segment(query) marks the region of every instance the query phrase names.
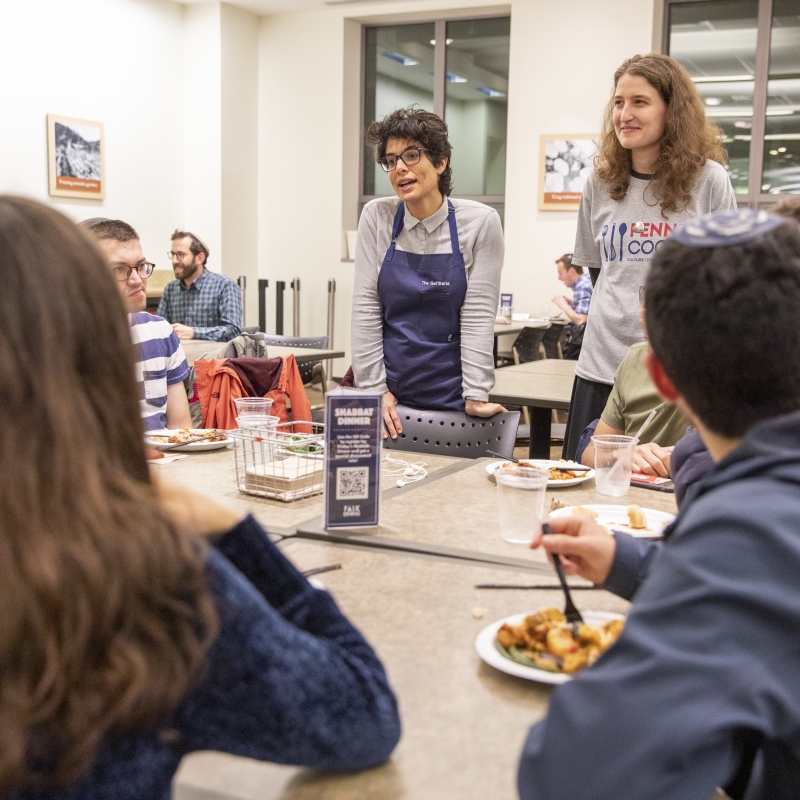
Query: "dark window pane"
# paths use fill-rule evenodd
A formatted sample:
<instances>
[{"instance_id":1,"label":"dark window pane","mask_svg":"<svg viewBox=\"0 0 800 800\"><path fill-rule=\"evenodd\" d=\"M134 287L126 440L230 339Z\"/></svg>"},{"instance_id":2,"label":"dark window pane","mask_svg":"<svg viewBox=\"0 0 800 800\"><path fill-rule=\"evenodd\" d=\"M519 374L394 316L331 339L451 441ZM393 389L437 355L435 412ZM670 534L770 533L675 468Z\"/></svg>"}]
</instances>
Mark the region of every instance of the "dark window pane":
<instances>
[{"instance_id":1,"label":"dark window pane","mask_svg":"<svg viewBox=\"0 0 800 800\"><path fill-rule=\"evenodd\" d=\"M705 2L671 4L669 12L669 54L683 65L692 77L705 104L707 115L723 129L731 181L737 194L745 194L748 190L749 155L752 123L757 31L758 0L710 0Z\"/></svg>"},{"instance_id":2,"label":"dark window pane","mask_svg":"<svg viewBox=\"0 0 800 800\"><path fill-rule=\"evenodd\" d=\"M773 194L800 194L800 2L796 0L774 0L771 41L762 184L762 192Z\"/></svg>"},{"instance_id":3,"label":"dark window pane","mask_svg":"<svg viewBox=\"0 0 800 800\"><path fill-rule=\"evenodd\" d=\"M366 29L366 49L364 107L365 126L384 117L396 109L415 104L426 110L433 111L434 23L424 24L375 27ZM386 174L375 161L371 148L367 146L364 153L364 179L363 194L368 195L394 195L393 190Z\"/></svg>"},{"instance_id":4,"label":"dark window pane","mask_svg":"<svg viewBox=\"0 0 800 800\"><path fill-rule=\"evenodd\" d=\"M448 22L446 30L447 43L445 116L453 149L452 160L454 195L504 195L505 189L510 27L510 18L498 18Z\"/></svg>"}]
</instances>

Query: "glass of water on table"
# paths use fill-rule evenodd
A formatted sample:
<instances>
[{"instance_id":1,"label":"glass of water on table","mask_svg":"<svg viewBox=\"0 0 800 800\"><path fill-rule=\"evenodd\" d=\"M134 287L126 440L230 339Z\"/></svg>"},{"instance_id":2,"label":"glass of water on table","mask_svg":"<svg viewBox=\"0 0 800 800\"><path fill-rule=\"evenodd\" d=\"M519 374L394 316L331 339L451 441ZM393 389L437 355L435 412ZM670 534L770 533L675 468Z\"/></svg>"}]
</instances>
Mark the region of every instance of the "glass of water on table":
<instances>
[{"instance_id":1,"label":"glass of water on table","mask_svg":"<svg viewBox=\"0 0 800 800\"><path fill-rule=\"evenodd\" d=\"M548 471L529 467L512 467L507 469L501 468L494 473L497 486L499 517L501 536L505 541L512 543L530 544L539 528L544 515L544 503L547 484L550 476Z\"/></svg>"},{"instance_id":2,"label":"glass of water on table","mask_svg":"<svg viewBox=\"0 0 800 800\"><path fill-rule=\"evenodd\" d=\"M592 437L595 459L595 481L598 494L620 498L629 492L634 454L638 441L637 437L622 435L597 435Z\"/></svg>"}]
</instances>

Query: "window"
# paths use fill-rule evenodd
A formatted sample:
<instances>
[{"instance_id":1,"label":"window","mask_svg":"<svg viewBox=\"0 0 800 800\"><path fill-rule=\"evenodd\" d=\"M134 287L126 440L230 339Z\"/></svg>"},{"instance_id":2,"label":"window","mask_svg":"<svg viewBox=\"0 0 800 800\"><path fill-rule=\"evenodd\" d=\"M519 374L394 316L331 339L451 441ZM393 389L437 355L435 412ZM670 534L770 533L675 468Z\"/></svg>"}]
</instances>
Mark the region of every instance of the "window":
<instances>
[{"instance_id":1,"label":"window","mask_svg":"<svg viewBox=\"0 0 800 800\"><path fill-rule=\"evenodd\" d=\"M369 27L365 30L364 69L364 127L394 110L414 103L443 117L448 125L453 152L452 160L454 196L476 199L494 206L503 217L505 189L510 18L502 17L450 21L442 20L421 24ZM363 160L362 204L375 197L394 194L386 174L375 162L371 149L366 145Z\"/></svg>"},{"instance_id":2,"label":"window","mask_svg":"<svg viewBox=\"0 0 800 800\"><path fill-rule=\"evenodd\" d=\"M706 107L706 113L722 128L729 159L730 176L741 206L756 206L777 200L776 194L800 193L800 3L796 0L665 0L665 51L685 66L694 80Z\"/></svg>"}]
</instances>

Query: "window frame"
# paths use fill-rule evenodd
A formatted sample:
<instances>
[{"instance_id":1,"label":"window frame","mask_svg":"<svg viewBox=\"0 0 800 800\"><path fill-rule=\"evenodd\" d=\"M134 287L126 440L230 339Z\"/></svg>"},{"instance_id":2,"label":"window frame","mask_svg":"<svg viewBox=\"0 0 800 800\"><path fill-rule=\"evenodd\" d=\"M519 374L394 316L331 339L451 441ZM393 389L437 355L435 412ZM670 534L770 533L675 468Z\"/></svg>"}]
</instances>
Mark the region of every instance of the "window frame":
<instances>
[{"instance_id":1,"label":"window frame","mask_svg":"<svg viewBox=\"0 0 800 800\"><path fill-rule=\"evenodd\" d=\"M773 205L784 197L792 196L795 192L778 195L766 193L761 190L764 157L767 102L773 9L773 0L759 0L758 9L754 81L753 92L753 112L749 155L748 178L748 193L736 195L737 205L741 208L747 207L755 209ZM671 7L678 4L696 2L701 0L664 0L662 23L661 52L669 56L670 25L669 20Z\"/></svg>"},{"instance_id":2,"label":"window frame","mask_svg":"<svg viewBox=\"0 0 800 800\"><path fill-rule=\"evenodd\" d=\"M446 27L448 22L493 19L505 17L511 18L511 14L507 12L486 13L463 16L457 15L432 19L421 19L399 23L379 22L361 25L361 50L359 127L361 134L359 168L359 194L358 198L359 218L365 204L370 201L388 195L364 195L364 163L363 150L365 145L363 138L368 123L365 118L366 36L368 28L419 24L423 22L434 22L434 38L436 42L434 49L434 113L445 120L446 78ZM469 195L456 193L454 196L479 202L495 207L500 206L505 211L505 195Z\"/></svg>"}]
</instances>

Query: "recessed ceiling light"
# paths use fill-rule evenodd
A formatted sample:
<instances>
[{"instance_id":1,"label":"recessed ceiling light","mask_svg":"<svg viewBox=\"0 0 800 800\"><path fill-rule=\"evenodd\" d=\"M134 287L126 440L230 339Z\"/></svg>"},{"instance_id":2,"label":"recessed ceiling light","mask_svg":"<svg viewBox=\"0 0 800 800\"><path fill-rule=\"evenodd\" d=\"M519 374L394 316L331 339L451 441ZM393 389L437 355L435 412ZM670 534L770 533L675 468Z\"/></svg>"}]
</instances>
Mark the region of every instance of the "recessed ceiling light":
<instances>
[{"instance_id":1,"label":"recessed ceiling light","mask_svg":"<svg viewBox=\"0 0 800 800\"><path fill-rule=\"evenodd\" d=\"M717 97L706 97L705 100L706 105L713 106L719 106L722 102L721 98Z\"/></svg>"},{"instance_id":2,"label":"recessed ceiling light","mask_svg":"<svg viewBox=\"0 0 800 800\"><path fill-rule=\"evenodd\" d=\"M453 43L454 40L451 38L449 38L445 40L448 46ZM435 46L437 40L433 39L429 41L431 45Z\"/></svg>"},{"instance_id":3,"label":"recessed ceiling light","mask_svg":"<svg viewBox=\"0 0 800 800\"><path fill-rule=\"evenodd\" d=\"M476 90L492 98L500 98L505 97L508 95L501 91L494 90L490 88L486 87L478 87Z\"/></svg>"},{"instance_id":4,"label":"recessed ceiling light","mask_svg":"<svg viewBox=\"0 0 800 800\"><path fill-rule=\"evenodd\" d=\"M785 153L787 150L787 148L785 147L780 147L776 150L780 153Z\"/></svg>"},{"instance_id":5,"label":"recessed ceiling light","mask_svg":"<svg viewBox=\"0 0 800 800\"><path fill-rule=\"evenodd\" d=\"M745 74L746 75L709 76L700 76L692 77L692 80L696 83L734 82L739 82L754 81L754 76Z\"/></svg>"},{"instance_id":6,"label":"recessed ceiling light","mask_svg":"<svg viewBox=\"0 0 800 800\"><path fill-rule=\"evenodd\" d=\"M447 80L452 83L464 83L468 82L468 79L454 73L447 72L446 75Z\"/></svg>"}]
</instances>

